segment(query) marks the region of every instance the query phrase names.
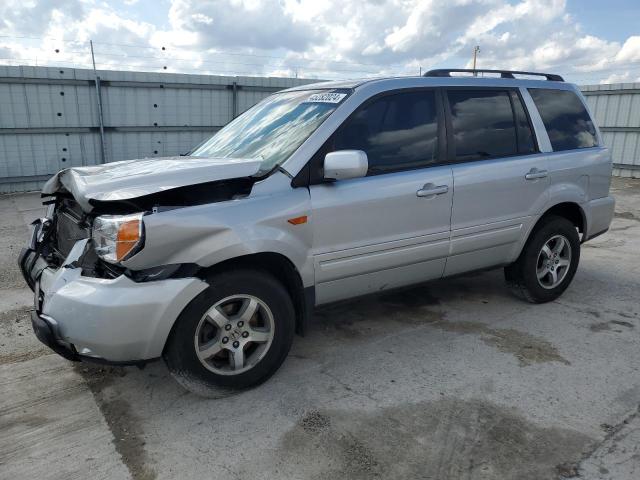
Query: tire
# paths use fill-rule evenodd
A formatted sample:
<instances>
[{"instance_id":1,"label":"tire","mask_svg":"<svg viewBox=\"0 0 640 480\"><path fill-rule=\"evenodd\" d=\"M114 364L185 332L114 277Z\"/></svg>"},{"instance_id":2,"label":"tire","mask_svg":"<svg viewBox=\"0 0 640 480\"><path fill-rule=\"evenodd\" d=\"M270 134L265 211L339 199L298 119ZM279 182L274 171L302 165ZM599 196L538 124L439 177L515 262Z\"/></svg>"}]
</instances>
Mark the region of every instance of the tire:
<instances>
[{"instance_id":1,"label":"tire","mask_svg":"<svg viewBox=\"0 0 640 480\"><path fill-rule=\"evenodd\" d=\"M533 303L543 303L552 301L559 297L567 288L573 279L579 263L580 253L580 241L575 225L564 217L550 215L542 218L531 234L516 262L510 265L504 269L506 282L512 292L520 298ZM565 243L561 246L560 238Z\"/></svg>"},{"instance_id":2,"label":"tire","mask_svg":"<svg viewBox=\"0 0 640 480\"><path fill-rule=\"evenodd\" d=\"M244 269L214 274L208 280L210 286L189 303L177 319L162 355L171 374L182 386L196 394L209 397L219 397L260 384L272 376L284 361L291 347L295 326L295 316L292 301L286 289L277 279L263 271Z\"/></svg>"}]
</instances>

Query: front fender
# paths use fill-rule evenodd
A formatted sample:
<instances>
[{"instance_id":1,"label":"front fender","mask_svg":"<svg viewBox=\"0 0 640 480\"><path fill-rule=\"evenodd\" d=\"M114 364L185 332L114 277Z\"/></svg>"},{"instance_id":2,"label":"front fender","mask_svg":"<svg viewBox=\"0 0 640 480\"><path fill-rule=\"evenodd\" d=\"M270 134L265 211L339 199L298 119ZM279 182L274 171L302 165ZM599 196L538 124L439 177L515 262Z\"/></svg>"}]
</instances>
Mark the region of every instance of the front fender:
<instances>
[{"instance_id":1,"label":"front fender","mask_svg":"<svg viewBox=\"0 0 640 480\"><path fill-rule=\"evenodd\" d=\"M242 199L176 209L145 216L145 245L137 254L122 264L127 268L138 270L163 265L185 263L195 263L205 268L230 259L250 254L265 252L279 253L289 259L300 272L304 286L312 285L313 281L313 264L309 255L312 239L309 191L303 188L294 189L288 186L285 190L263 194L259 193ZM286 220L307 215L307 222L295 225Z\"/></svg>"}]
</instances>

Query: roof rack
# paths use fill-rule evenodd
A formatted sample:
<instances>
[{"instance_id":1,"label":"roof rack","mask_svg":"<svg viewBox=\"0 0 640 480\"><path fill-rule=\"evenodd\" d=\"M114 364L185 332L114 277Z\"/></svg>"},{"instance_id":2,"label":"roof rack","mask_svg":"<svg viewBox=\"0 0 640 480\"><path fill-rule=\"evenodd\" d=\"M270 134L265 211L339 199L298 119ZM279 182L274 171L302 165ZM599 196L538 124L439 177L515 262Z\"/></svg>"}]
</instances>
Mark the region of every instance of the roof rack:
<instances>
[{"instance_id":1,"label":"roof rack","mask_svg":"<svg viewBox=\"0 0 640 480\"><path fill-rule=\"evenodd\" d=\"M544 76L549 81L555 81L564 82L564 79L560 75L547 73L543 73L520 71L501 70L483 69L436 69L428 71L423 75L426 77L451 77L451 73L455 72L456 73L499 73L501 78L515 79L514 74L523 75Z\"/></svg>"}]
</instances>

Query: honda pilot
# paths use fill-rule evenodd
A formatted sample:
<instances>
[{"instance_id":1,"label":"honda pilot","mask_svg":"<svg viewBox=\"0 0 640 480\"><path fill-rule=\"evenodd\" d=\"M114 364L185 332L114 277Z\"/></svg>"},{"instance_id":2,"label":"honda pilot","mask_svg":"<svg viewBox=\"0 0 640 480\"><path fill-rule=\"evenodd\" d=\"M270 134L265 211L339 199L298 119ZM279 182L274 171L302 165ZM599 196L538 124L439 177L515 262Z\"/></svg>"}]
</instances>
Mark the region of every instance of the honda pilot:
<instances>
[{"instance_id":1,"label":"honda pilot","mask_svg":"<svg viewBox=\"0 0 640 480\"><path fill-rule=\"evenodd\" d=\"M62 170L45 184L41 193L48 213L33 223L27 245L18 262L36 298L32 321L36 337L67 359L129 365L163 358L171 374L186 388L204 395L256 386L274 374L289 352L295 333L304 334L315 306L477 270L502 267L508 287L521 298L532 303L552 302L568 288L578 268L581 244L608 230L615 202L609 194L612 160L579 89L557 75L485 70L482 76L460 74L455 70L434 70L424 76L320 83L297 87L271 95L228 124L186 156L122 161Z\"/></svg>"}]
</instances>

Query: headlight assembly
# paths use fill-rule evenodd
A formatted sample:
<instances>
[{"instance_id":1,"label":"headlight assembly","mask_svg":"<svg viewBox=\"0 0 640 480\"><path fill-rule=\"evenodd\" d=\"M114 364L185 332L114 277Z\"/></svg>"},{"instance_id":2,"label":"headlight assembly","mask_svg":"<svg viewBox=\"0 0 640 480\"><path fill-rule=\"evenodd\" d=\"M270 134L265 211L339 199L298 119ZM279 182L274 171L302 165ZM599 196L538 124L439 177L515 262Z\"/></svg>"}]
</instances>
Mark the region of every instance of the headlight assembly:
<instances>
[{"instance_id":1,"label":"headlight assembly","mask_svg":"<svg viewBox=\"0 0 640 480\"><path fill-rule=\"evenodd\" d=\"M92 241L97 255L104 260L111 263L118 263L129 258L138 251L142 247L144 239L144 234L143 213L138 213L127 215L106 215L95 217L92 232Z\"/></svg>"}]
</instances>

